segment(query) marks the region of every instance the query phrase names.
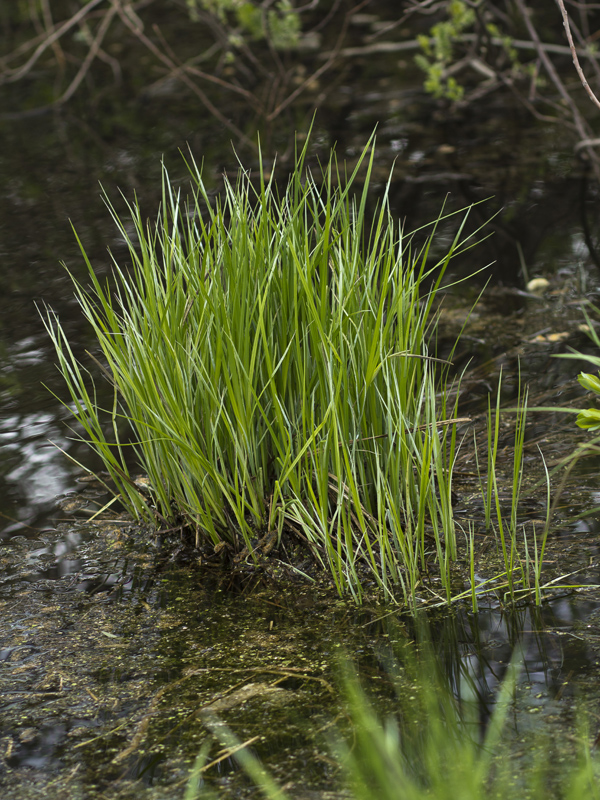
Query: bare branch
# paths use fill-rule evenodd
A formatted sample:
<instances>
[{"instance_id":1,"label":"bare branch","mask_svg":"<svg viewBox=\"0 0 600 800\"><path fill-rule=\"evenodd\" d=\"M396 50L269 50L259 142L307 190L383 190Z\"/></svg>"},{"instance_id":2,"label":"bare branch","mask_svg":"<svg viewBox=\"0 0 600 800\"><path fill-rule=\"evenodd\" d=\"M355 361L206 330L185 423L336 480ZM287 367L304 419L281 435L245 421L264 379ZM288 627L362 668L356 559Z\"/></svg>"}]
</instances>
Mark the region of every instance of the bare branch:
<instances>
[{"instance_id":1,"label":"bare branch","mask_svg":"<svg viewBox=\"0 0 600 800\"><path fill-rule=\"evenodd\" d=\"M548 54L544 49L536 29L532 22L530 12L523 0L516 0L516 4L522 16L528 30L531 39L536 46L537 53L555 87L569 109L579 136L581 140L588 140L593 138L593 134L572 97L567 90ZM597 155L591 146L586 148L586 152L591 162L596 180L600 183L600 163Z\"/></svg>"},{"instance_id":2,"label":"bare branch","mask_svg":"<svg viewBox=\"0 0 600 800\"><path fill-rule=\"evenodd\" d=\"M345 57L362 56L373 54L421 50L421 43L416 39L403 41L392 41L376 42L371 44L344 48L339 51L338 55ZM560 55L570 55L571 51L569 47L562 45L510 38L510 46L518 50L538 51L541 47L545 52ZM468 43L475 42L477 38L475 34L464 34L455 37L454 41ZM592 60L596 60L597 56L588 50L578 50L578 56ZM490 37L489 42L496 47L505 45L505 40L499 37ZM329 58L334 51L327 51L319 54L319 58Z\"/></svg>"},{"instance_id":3,"label":"bare branch","mask_svg":"<svg viewBox=\"0 0 600 800\"><path fill-rule=\"evenodd\" d=\"M573 39L568 16L563 0L556 0L561 12L563 19L563 23L572 55L572 59L583 86L594 104L600 109L600 102L589 85L579 61L575 45Z\"/></svg>"},{"instance_id":4,"label":"bare branch","mask_svg":"<svg viewBox=\"0 0 600 800\"><path fill-rule=\"evenodd\" d=\"M52 46L65 33L73 27L88 14L91 9L100 4L104 0L91 0L88 4L83 7L67 21L41 42L27 62L18 69L13 71L8 69L9 77L0 76L0 82L14 82L26 75L48 47Z\"/></svg>"},{"instance_id":5,"label":"bare branch","mask_svg":"<svg viewBox=\"0 0 600 800\"><path fill-rule=\"evenodd\" d=\"M254 108L258 113L263 114L263 109L255 95L251 92L238 85L201 70L189 62L182 63L175 54L163 35L159 26L155 24L152 29L160 39L167 54L174 64L178 65L176 70L170 72L167 77L178 79L182 72L190 74L220 86L232 92L237 93L244 97Z\"/></svg>"},{"instance_id":6,"label":"bare branch","mask_svg":"<svg viewBox=\"0 0 600 800\"><path fill-rule=\"evenodd\" d=\"M49 0L42 0L42 11L45 27L47 32L50 33L55 27L53 22L51 9L49 4ZM59 41L55 41L52 46L57 62L59 65L61 70L65 68L66 59L61 47Z\"/></svg>"}]
</instances>

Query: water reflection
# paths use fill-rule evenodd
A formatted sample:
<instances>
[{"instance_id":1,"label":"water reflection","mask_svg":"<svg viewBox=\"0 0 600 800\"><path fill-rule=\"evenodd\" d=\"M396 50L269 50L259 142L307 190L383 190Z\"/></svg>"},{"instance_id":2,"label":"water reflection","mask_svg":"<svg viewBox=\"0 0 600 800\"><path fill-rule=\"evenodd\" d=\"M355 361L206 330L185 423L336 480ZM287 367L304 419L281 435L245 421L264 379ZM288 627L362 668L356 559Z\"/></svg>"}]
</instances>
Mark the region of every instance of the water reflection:
<instances>
[{"instance_id":1,"label":"water reflection","mask_svg":"<svg viewBox=\"0 0 600 800\"><path fill-rule=\"evenodd\" d=\"M0 462L2 466L0 481L1 511L4 517L0 529L2 538L7 538L30 527L38 528L55 509L57 496L73 486L73 476L67 460L59 448L68 449L70 444L56 418L46 411L22 415L15 414L0 420Z\"/></svg>"}]
</instances>

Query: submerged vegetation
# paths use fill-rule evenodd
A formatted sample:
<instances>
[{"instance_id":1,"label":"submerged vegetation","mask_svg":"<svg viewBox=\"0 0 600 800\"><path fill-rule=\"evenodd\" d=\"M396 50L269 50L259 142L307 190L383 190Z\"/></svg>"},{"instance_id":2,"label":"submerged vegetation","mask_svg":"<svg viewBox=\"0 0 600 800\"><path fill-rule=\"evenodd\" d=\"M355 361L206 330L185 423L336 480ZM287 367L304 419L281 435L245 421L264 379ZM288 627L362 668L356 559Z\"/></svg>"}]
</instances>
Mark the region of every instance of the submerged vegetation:
<instances>
[{"instance_id":1,"label":"submerged vegetation","mask_svg":"<svg viewBox=\"0 0 600 800\"><path fill-rule=\"evenodd\" d=\"M398 800L425 800L429 798L453 800L479 800L517 795L530 800L550 797L565 800L600 797L597 775L600 764L590 745L585 719L580 712L578 731L567 745L563 740L558 746L539 730L526 745L519 739L517 749L511 717L516 706L520 680L518 656L509 664L488 718L482 720L482 701L468 672L462 676L463 685L453 690L440 668L430 644L422 642L416 650L409 644L402 651L402 663L388 664L386 678L391 686L390 697L394 712L381 713L381 701L370 695L347 662L342 664L343 685L348 725L329 740L330 749L349 790L349 797L359 800ZM236 761L266 798L284 800L290 796L277 783L251 751L251 742L242 743L216 714L207 720L207 726L225 754ZM214 797L205 775L211 765L206 763L211 744L208 739L196 760L186 788L185 800Z\"/></svg>"}]
</instances>

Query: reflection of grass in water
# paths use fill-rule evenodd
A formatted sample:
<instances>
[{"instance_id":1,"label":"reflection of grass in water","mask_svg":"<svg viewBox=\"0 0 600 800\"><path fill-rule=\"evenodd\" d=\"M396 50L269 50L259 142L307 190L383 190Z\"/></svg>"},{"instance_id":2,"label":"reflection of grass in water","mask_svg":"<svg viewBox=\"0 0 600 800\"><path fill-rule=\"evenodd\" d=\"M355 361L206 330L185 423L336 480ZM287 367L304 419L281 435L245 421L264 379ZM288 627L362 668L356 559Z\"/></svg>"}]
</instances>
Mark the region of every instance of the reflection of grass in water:
<instances>
[{"instance_id":1,"label":"reflection of grass in water","mask_svg":"<svg viewBox=\"0 0 600 800\"><path fill-rule=\"evenodd\" d=\"M511 665L501 686L493 712L482 733L479 704L475 692L464 691L460 705L437 669L432 651L427 647L420 647L417 655L403 655L405 667L402 680L392 677L396 692L393 704L397 710L385 718L378 714L349 664L344 665L344 687L351 729L331 742L332 751L353 798L360 800L477 800L512 797L537 799L592 800L600 797L598 759L591 754L587 735L582 725L576 739L560 741L560 750L547 748L547 737L535 732L528 738L533 744L527 757L515 756L515 748L506 734L506 725L518 676L518 667ZM255 756L235 736L216 716L208 725L214 736L225 749L221 752L235 759L267 798L285 800L288 796L274 781ZM188 783L185 800L214 797L201 776L211 767L206 764L211 743L206 743L197 759Z\"/></svg>"},{"instance_id":2,"label":"reflection of grass in water","mask_svg":"<svg viewBox=\"0 0 600 800\"><path fill-rule=\"evenodd\" d=\"M131 253L132 271L115 264L116 294L100 283L87 259L92 289L76 284L78 300L97 337L107 367L102 368L115 389L112 409L99 409L89 374L76 360L58 320L50 315L47 323L71 397L74 416L83 427L88 444L100 455L128 509L137 516L183 527L216 545L251 551L257 533L290 529L302 536L318 560L329 569L340 592L349 591L360 601L365 580L387 594L412 602L429 560L439 562L442 601L451 599L450 564L458 554L451 498L453 464L456 456L455 403L450 406L446 389L447 364L438 375L427 345L433 328L430 313L450 258L471 245L461 222L457 236L440 259L430 257L438 218L420 248L393 223L388 204L388 184L371 228L364 217L373 159L372 141L349 178L340 172L333 157L318 184L304 166L305 146L282 196L262 172L257 190L242 170L234 185L226 180L223 200L211 201L195 163L189 165L194 195L185 203L164 174L162 210L154 227L145 224L137 202L130 206L133 230L110 209ZM132 424L137 440L133 446L149 481L150 500L134 485L117 425L124 417ZM356 198L350 194L358 169L366 170L365 184Z\"/></svg>"}]
</instances>

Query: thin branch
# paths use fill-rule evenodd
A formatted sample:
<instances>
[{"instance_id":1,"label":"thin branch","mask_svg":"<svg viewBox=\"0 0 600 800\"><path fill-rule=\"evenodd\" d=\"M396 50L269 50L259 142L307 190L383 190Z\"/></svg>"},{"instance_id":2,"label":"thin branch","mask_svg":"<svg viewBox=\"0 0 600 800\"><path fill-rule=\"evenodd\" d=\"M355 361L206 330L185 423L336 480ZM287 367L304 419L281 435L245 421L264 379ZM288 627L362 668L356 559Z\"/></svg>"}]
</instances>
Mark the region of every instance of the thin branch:
<instances>
[{"instance_id":1,"label":"thin branch","mask_svg":"<svg viewBox=\"0 0 600 800\"><path fill-rule=\"evenodd\" d=\"M167 54L171 59L173 63L178 65L176 70L170 72L168 77L179 79L181 71L187 73L216 84L232 92L237 93L244 97L248 102L252 104L258 113L264 113L256 96L251 92L238 85L206 72L200 69L189 62L185 63L180 62L163 35L159 26L155 24L152 28L160 39Z\"/></svg>"},{"instance_id":2,"label":"thin branch","mask_svg":"<svg viewBox=\"0 0 600 800\"><path fill-rule=\"evenodd\" d=\"M121 66L118 60L110 55L105 51L99 47L97 55L98 59L102 61L108 65L111 69L116 83L120 83L122 79L122 73Z\"/></svg>"},{"instance_id":3,"label":"thin branch","mask_svg":"<svg viewBox=\"0 0 600 800\"><path fill-rule=\"evenodd\" d=\"M579 26L575 24L572 18L569 19L569 24L578 48L582 48L577 50L577 55L582 58L582 53L591 50L597 56L597 51L593 46L593 39L589 32L589 28L587 14L584 10L580 11L581 22ZM600 79L600 66L597 58L588 59L593 68L598 79ZM582 31L584 26L587 32Z\"/></svg>"},{"instance_id":4,"label":"thin branch","mask_svg":"<svg viewBox=\"0 0 600 800\"><path fill-rule=\"evenodd\" d=\"M574 150L576 153L583 149L590 147L600 146L600 138L593 138L579 141L575 146Z\"/></svg>"},{"instance_id":5,"label":"thin branch","mask_svg":"<svg viewBox=\"0 0 600 800\"><path fill-rule=\"evenodd\" d=\"M72 17L41 42L32 55L24 65L15 71L7 70L12 73L8 77L0 76L0 83L5 82L14 82L26 75L48 47L52 46L65 33L73 27L88 14L91 9L100 4L104 0L90 0L90 2L82 8Z\"/></svg>"},{"instance_id":6,"label":"thin branch","mask_svg":"<svg viewBox=\"0 0 600 800\"><path fill-rule=\"evenodd\" d=\"M53 30L55 26L52 18L52 14L49 3L49 0L42 0L42 11L46 32L49 33ZM55 41L52 46L56 60L61 70L63 70L66 62L66 59L61 47L59 41Z\"/></svg>"},{"instance_id":7,"label":"thin branch","mask_svg":"<svg viewBox=\"0 0 600 800\"><path fill-rule=\"evenodd\" d=\"M530 12L523 0L515 0L529 33L531 39L535 44L538 55L554 85L570 110L573 121L581 140L592 138L591 131L573 99L565 87L553 63L545 50L531 19ZM596 179L600 184L600 166L597 155L593 149L589 146L586 151L592 165Z\"/></svg>"},{"instance_id":8,"label":"thin branch","mask_svg":"<svg viewBox=\"0 0 600 800\"><path fill-rule=\"evenodd\" d=\"M334 0L333 5L323 19L318 22L311 30L310 33L315 33L325 27L330 20L335 14L342 0Z\"/></svg>"},{"instance_id":9,"label":"thin branch","mask_svg":"<svg viewBox=\"0 0 600 800\"><path fill-rule=\"evenodd\" d=\"M55 105L60 105L66 103L73 95L81 83L88 71L93 61L99 53L103 41L113 19L117 12L114 2L112 6L106 14L98 28L98 31L80 68L77 74L63 95L56 101Z\"/></svg>"},{"instance_id":10,"label":"thin branch","mask_svg":"<svg viewBox=\"0 0 600 800\"><path fill-rule=\"evenodd\" d=\"M573 7L588 11L591 10L595 10L600 9L600 4L596 4L576 2L576 0L569 0L569 5L572 5Z\"/></svg>"},{"instance_id":11,"label":"thin branch","mask_svg":"<svg viewBox=\"0 0 600 800\"><path fill-rule=\"evenodd\" d=\"M116 78L120 79L120 65L100 48L107 33L111 23L117 12L115 4L118 0L111 0L112 7L104 14L95 36L90 46L87 54L77 73L63 94L56 100L48 105L29 110L25 112L7 113L0 114L0 119L5 120L25 118L40 115L53 110L68 102L79 87L88 72L93 61L97 57L107 62L112 68Z\"/></svg>"},{"instance_id":12,"label":"thin branch","mask_svg":"<svg viewBox=\"0 0 600 800\"><path fill-rule=\"evenodd\" d=\"M359 57L372 54L421 50L421 43L416 39L402 41L385 41L361 46L342 48L337 55L344 57ZM536 42L510 38L510 46L519 50L539 51L541 49L546 52L561 55L570 55L571 51L569 47L563 45L548 43L544 43L539 40ZM476 34L461 34L452 40L458 43L470 43L475 42L477 38ZM588 49L582 50L577 50L579 57L597 60L597 54L592 52ZM490 37L489 41L492 45L500 47L505 46L505 40L499 37ZM329 51L319 54L319 58L329 58L334 51Z\"/></svg>"},{"instance_id":13,"label":"thin branch","mask_svg":"<svg viewBox=\"0 0 600 800\"><path fill-rule=\"evenodd\" d=\"M559 123L570 128L576 133L578 132L575 124L561 117L541 113L535 106L532 101L522 95L515 87L513 81L502 75L500 77L504 84L532 115L532 116L540 121L555 124ZM543 102L550 103L547 99L542 98Z\"/></svg>"},{"instance_id":14,"label":"thin branch","mask_svg":"<svg viewBox=\"0 0 600 800\"><path fill-rule=\"evenodd\" d=\"M579 61L575 45L573 39L568 16L563 0L556 0L563 18L563 23L572 55L573 62L583 86L593 103L600 109L600 102L589 85Z\"/></svg>"}]
</instances>

